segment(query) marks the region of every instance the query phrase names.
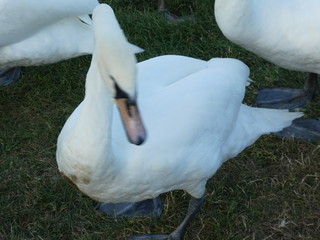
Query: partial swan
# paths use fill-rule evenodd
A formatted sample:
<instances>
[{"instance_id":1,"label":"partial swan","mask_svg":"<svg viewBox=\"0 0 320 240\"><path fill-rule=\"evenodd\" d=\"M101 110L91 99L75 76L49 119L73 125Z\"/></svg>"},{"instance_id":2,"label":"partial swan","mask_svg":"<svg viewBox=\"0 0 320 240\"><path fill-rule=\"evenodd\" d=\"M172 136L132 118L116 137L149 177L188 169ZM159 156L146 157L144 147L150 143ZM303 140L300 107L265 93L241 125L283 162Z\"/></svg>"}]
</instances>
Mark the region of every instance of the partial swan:
<instances>
[{"instance_id":1,"label":"partial swan","mask_svg":"<svg viewBox=\"0 0 320 240\"><path fill-rule=\"evenodd\" d=\"M215 15L218 25L226 38L265 59L288 70L300 71L309 73L309 79L305 81L304 89L275 88L271 88L260 89L256 101L256 105L261 107L291 109L302 108L313 98L318 90L318 80L317 76L320 72L320 49L319 47L320 35L319 27L320 23L320 17L318 11L320 8L320 1L316 0L234 0L215 0ZM320 121L316 119L304 119L295 120L293 125L284 132L282 136L298 138L305 140L320 140Z\"/></svg>"},{"instance_id":2,"label":"partial swan","mask_svg":"<svg viewBox=\"0 0 320 240\"><path fill-rule=\"evenodd\" d=\"M91 14L95 6L99 4L97 0L48 0L44 1L34 0L2 0L0 4L0 81L0 85L7 85L19 79L21 66L31 66L48 64L75 57L88 54L92 54L93 48L93 40L92 21L88 14ZM142 51L134 46L133 46L136 52Z\"/></svg>"},{"instance_id":3,"label":"partial swan","mask_svg":"<svg viewBox=\"0 0 320 240\"><path fill-rule=\"evenodd\" d=\"M93 46L93 35L91 25L91 20L88 15L93 11L94 7L99 4L97 0L81 0L77 1L71 0L51 0L43 1L31 0L27 1L19 0L3 0L0 4L0 33L1 37L0 42L0 85L7 85L19 79L20 73L20 66L27 66L47 64L74 57L91 53Z\"/></svg>"}]
</instances>

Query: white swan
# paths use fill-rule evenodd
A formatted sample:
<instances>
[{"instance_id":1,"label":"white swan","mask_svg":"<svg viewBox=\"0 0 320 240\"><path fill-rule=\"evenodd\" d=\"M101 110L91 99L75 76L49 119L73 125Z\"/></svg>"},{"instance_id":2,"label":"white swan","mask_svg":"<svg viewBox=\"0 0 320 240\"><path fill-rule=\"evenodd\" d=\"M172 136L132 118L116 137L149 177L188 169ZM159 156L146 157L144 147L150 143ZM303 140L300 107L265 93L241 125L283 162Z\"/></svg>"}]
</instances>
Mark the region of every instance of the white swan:
<instances>
[{"instance_id":1,"label":"white swan","mask_svg":"<svg viewBox=\"0 0 320 240\"><path fill-rule=\"evenodd\" d=\"M68 119L59 135L56 154L59 170L83 192L97 201L110 202L134 202L156 197L162 193L177 189L182 189L188 192L192 197L188 214L177 230L170 234L172 240L182 239L187 226L201 205L207 180L217 171L223 162L235 156L252 143L263 134L280 130L290 124L292 120L303 115L299 113L289 113L284 110L262 109L249 107L241 103L244 96L249 70L245 64L235 59L214 59L206 61L180 56L162 56L153 58L136 65L136 59L109 5L101 4L93 11L93 25L95 40L95 45L91 65L86 78L86 91L84 99ZM145 235L136 235L130 239L150 239ZM152 239L167 239L168 235L154 235ZM143 118L143 125L137 108L138 102ZM146 133L147 128L148 136L145 142ZM128 143L127 138L135 145ZM114 103L118 105L119 113Z\"/></svg>"},{"instance_id":2,"label":"white swan","mask_svg":"<svg viewBox=\"0 0 320 240\"><path fill-rule=\"evenodd\" d=\"M317 90L317 76L320 72L320 50L319 46L320 38L320 33L319 29L320 21L320 16L318 12L320 8L320 1L315 0L215 0L215 15L218 25L223 33L228 39L263 58L286 69L311 73L309 78L305 84L304 89L292 89L284 88L260 89L256 102L257 106L273 108L287 108L292 109L304 107L314 96ZM292 133L298 137L310 139L320 139L320 125L319 121L311 119L300 119L292 128ZM298 131L294 128L299 128L303 131ZM304 128L309 125L308 129Z\"/></svg>"},{"instance_id":3,"label":"white swan","mask_svg":"<svg viewBox=\"0 0 320 240\"><path fill-rule=\"evenodd\" d=\"M93 43L93 35L91 26L91 20L87 14L91 14L95 6L99 4L97 0L48 0L44 1L32 0L27 1L21 0L0 0L0 57L0 85L7 85L19 78L20 69L15 67L47 64L78 56L92 53Z\"/></svg>"}]
</instances>

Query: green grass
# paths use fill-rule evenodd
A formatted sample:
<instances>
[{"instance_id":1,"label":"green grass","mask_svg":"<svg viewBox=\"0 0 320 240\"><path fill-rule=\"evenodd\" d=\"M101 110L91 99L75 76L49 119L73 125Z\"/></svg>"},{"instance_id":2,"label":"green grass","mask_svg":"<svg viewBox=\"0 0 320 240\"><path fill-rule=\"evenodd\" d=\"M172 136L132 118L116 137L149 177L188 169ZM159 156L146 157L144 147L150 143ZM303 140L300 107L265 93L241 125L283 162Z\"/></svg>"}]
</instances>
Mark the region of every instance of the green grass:
<instances>
[{"instance_id":1,"label":"green grass","mask_svg":"<svg viewBox=\"0 0 320 240\"><path fill-rule=\"evenodd\" d=\"M53 240L93 240L97 239L112 240L122 240L133 234L142 233L167 233L173 230L184 216L188 204L189 196L181 190L162 195L165 205L164 214L158 219L141 218L129 219L114 219L94 210L96 203L76 190L61 177L58 171L55 159L56 139L65 121L83 97L85 75L91 62L88 56L45 66L24 68L21 81L7 87L0 88L0 240L38 239ZM208 182L205 204L186 235L186 239L219 240L279 239L302 240L320 239L320 143L309 144L284 140L271 135L262 137L258 141L235 158L224 164L215 176ZM247 89L245 102L252 106L258 87L271 86L302 87L307 74L287 71L265 61L226 40L215 23L213 12L213 0L168 0L168 8L178 15L194 14L196 19L176 24L168 24L156 13L156 0L114 0L109 2L114 8L121 24L130 41L146 50L137 57L139 61L163 54L180 54L208 60L213 57L230 57L239 58L251 68L251 78L256 81ZM320 100L319 98L306 109L308 116L320 116Z\"/></svg>"}]
</instances>

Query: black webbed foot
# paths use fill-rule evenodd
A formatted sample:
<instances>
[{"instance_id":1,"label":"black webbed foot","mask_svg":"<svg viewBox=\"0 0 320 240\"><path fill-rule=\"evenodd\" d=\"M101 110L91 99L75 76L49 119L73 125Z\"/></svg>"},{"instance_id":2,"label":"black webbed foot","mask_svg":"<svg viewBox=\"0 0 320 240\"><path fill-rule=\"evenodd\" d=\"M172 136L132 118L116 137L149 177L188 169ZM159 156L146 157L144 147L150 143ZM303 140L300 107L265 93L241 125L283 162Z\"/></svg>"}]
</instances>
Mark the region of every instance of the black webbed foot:
<instances>
[{"instance_id":1,"label":"black webbed foot","mask_svg":"<svg viewBox=\"0 0 320 240\"><path fill-rule=\"evenodd\" d=\"M6 86L16 81L20 78L21 70L21 68L19 67L12 67L14 68L10 68L0 69L0 86Z\"/></svg>"},{"instance_id":2,"label":"black webbed foot","mask_svg":"<svg viewBox=\"0 0 320 240\"><path fill-rule=\"evenodd\" d=\"M162 211L163 205L162 201L160 197L157 197L157 198L145 200L140 202L130 203L99 203L97 207L96 208L110 216L117 217L129 217L127 218L136 217L159 217Z\"/></svg>"}]
</instances>

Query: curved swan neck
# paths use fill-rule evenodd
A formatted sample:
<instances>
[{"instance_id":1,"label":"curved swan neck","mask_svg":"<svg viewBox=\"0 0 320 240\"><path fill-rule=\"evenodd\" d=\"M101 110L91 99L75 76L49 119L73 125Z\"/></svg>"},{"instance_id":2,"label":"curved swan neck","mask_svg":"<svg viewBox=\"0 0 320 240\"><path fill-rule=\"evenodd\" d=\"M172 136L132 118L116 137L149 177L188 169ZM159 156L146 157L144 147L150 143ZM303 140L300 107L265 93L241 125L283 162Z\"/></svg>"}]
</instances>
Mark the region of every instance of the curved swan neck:
<instances>
[{"instance_id":1,"label":"curved swan neck","mask_svg":"<svg viewBox=\"0 0 320 240\"><path fill-rule=\"evenodd\" d=\"M81 108L79 113L77 125L79 126L78 132L77 134L79 138L83 138L91 146L96 150L97 154L99 154L99 149L101 149L101 154L103 155L107 155L109 160L113 156L111 140L112 117L113 109L112 97L107 88L105 83L99 73L98 68L93 59L89 70L87 76L86 83L85 98L81 104ZM104 156L102 160L104 161L106 160L105 156ZM100 156L95 158L99 160Z\"/></svg>"},{"instance_id":2,"label":"curved swan neck","mask_svg":"<svg viewBox=\"0 0 320 240\"><path fill-rule=\"evenodd\" d=\"M99 99L99 102L102 102L107 99L111 99L112 98L111 94L108 90L99 70L99 67L95 58L95 56L92 56L92 58L91 65L87 74L86 80L85 91L85 96L84 101L89 101L93 99ZM93 103L94 106L97 103Z\"/></svg>"}]
</instances>

